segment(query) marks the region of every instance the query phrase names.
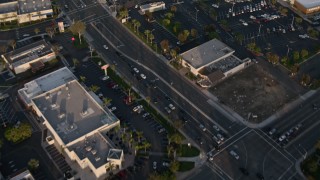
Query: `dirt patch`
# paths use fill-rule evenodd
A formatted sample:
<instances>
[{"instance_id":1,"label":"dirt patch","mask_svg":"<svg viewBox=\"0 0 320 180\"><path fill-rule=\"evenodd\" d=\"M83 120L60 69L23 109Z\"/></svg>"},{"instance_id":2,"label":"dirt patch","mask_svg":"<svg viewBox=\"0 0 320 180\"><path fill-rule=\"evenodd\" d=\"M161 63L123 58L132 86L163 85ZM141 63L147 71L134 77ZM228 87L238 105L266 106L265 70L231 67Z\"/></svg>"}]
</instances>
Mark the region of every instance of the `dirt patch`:
<instances>
[{"instance_id":1,"label":"dirt patch","mask_svg":"<svg viewBox=\"0 0 320 180\"><path fill-rule=\"evenodd\" d=\"M274 113L285 104L294 99L297 95L292 91L287 89L283 86L274 78L270 74L264 71L259 65L255 64L251 66L230 77L214 87L209 90L224 104L231 108L245 119L249 121L254 123L258 123L262 121Z\"/></svg>"}]
</instances>

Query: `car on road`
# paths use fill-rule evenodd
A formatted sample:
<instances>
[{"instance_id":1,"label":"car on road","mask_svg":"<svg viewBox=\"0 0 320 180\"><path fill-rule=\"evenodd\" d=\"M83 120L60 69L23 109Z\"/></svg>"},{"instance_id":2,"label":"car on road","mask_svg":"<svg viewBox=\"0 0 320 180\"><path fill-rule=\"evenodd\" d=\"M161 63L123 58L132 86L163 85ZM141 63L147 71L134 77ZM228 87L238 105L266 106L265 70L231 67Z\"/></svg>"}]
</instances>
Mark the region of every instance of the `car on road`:
<instances>
[{"instance_id":1,"label":"car on road","mask_svg":"<svg viewBox=\"0 0 320 180\"><path fill-rule=\"evenodd\" d=\"M272 129L267 133L271 136L274 135L276 131L276 129L274 128Z\"/></svg>"},{"instance_id":2,"label":"car on road","mask_svg":"<svg viewBox=\"0 0 320 180\"><path fill-rule=\"evenodd\" d=\"M221 144L221 141L217 136L213 135L213 139L218 145Z\"/></svg>"},{"instance_id":3,"label":"car on road","mask_svg":"<svg viewBox=\"0 0 320 180\"><path fill-rule=\"evenodd\" d=\"M158 131L159 134L165 132L167 130L164 128L160 128Z\"/></svg>"},{"instance_id":4,"label":"car on road","mask_svg":"<svg viewBox=\"0 0 320 180\"><path fill-rule=\"evenodd\" d=\"M222 136L219 132L217 135L217 136L221 141L225 141L224 140L223 134Z\"/></svg>"},{"instance_id":5,"label":"car on road","mask_svg":"<svg viewBox=\"0 0 320 180\"><path fill-rule=\"evenodd\" d=\"M212 152L209 152L208 155L208 159L211 161L213 161L213 156Z\"/></svg>"},{"instance_id":6,"label":"car on road","mask_svg":"<svg viewBox=\"0 0 320 180\"><path fill-rule=\"evenodd\" d=\"M140 75L142 79L146 79L146 76L144 74L140 74Z\"/></svg>"},{"instance_id":7,"label":"car on road","mask_svg":"<svg viewBox=\"0 0 320 180\"><path fill-rule=\"evenodd\" d=\"M108 46L107 45L103 45L103 48L107 50L108 50Z\"/></svg>"},{"instance_id":8,"label":"car on road","mask_svg":"<svg viewBox=\"0 0 320 180\"><path fill-rule=\"evenodd\" d=\"M171 110L167 107L165 107L166 112L169 114L171 113Z\"/></svg>"},{"instance_id":9,"label":"car on road","mask_svg":"<svg viewBox=\"0 0 320 180\"><path fill-rule=\"evenodd\" d=\"M135 73L139 73L139 70L137 68L133 68L133 70Z\"/></svg>"},{"instance_id":10,"label":"car on road","mask_svg":"<svg viewBox=\"0 0 320 180\"><path fill-rule=\"evenodd\" d=\"M157 162L155 160L153 163L153 169L156 170L157 168Z\"/></svg>"},{"instance_id":11,"label":"car on road","mask_svg":"<svg viewBox=\"0 0 320 180\"><path fill-rule=\"evenodd\" d=\"M29 37L31 35L29 34L23 34L23 37Z\"/></svg>"},{"instance_id":12,"label":"car on road","mask_svg":"<svg viewBox=\"0 0 320 180\"><path fill-rule=\"evenodd\" d=\"M216 131L220 131L219 127L217 125L213 125L213 127Z\"/></svg>"},{"instance_id":13,"label":"car on road","mask_svg":"<svg viewBox=\"0 0 320 180\"><path fill-rule=\"evenodd\" d=\"M231 154L229 155L232 155L235 159L239 160L240 157L239 156L235 151L231 150L229 153Z\"/></svg>"},{"instance_id":14,"label":"car on road","mask_svg":"<svg viewBox=\"0 0 320 180\"><path fill-rule=\"evenodd\" d=\"M202 129L202 131L206 131L207 130L205 126L202 124L199 125L200 129Z\"/></svg>"},{"instance_id":15,"label":"car on road","mask_svg":"<svg viewBox=\"0 0 320 180\"><path fill-rule=\"evenodd\" d=\"M68 9L69 8L68 5L64 5L65 9Z\"/></svg>"},{"instance_id":16,"label":"car on road","mask_svg":"<svg viewBox=\"0 0 320 180\"><path fill-rule=\"evenodd\" d=\"M175 110L175 106L173 104L169 104L169 108L172 110Z\"/></svg>"}]
</instances>

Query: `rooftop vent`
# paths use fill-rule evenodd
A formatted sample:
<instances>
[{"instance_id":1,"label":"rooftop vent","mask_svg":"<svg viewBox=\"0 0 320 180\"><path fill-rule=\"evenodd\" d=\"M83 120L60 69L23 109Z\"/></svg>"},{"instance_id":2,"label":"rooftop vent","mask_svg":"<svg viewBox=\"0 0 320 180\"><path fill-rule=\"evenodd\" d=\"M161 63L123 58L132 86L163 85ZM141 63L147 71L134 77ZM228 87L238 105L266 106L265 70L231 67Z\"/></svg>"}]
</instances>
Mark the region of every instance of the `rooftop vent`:
<instances>
[{"instance_id":1,"label":"rooftop vent","mask_svg":"<svg viewBox=\"0 0 320 180\"><path fill-rule=\"evenodd\" d=\"M56 103L52 103L51 106L53 108L57 107L57 104Z\"/></svg>"},{"instance_id":2,"label":"rooftop vent","mask_svg":"<svg viewBox=\"0 0 320 180\"><path fill-rule=\"evenodd\" d=\"M81 115L85 116L86 114L87 116L88 112L86 109L85 111L81 112Z\"/></svg>"}]
</instances>

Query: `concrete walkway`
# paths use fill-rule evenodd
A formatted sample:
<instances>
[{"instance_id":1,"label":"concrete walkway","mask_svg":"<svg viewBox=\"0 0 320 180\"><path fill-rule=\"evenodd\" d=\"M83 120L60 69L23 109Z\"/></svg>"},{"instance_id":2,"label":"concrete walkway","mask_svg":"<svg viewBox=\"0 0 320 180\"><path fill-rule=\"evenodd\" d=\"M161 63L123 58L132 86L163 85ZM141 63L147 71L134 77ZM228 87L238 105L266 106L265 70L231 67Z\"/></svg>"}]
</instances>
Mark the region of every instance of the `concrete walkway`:
<instances>
[{"instance_id":1,"label":"concrete walkway","mask_svg":"<svg viewBox=\"0 0 320 180\"><path fill-rule=\"evenodd\" d=\"M177 179L180 180L187 179L185 178L189 177L197 171L198 171L201 166L206 162L207 157L201 153L200 154L199 156L191 157L178 157L177 159L178 161L195 162L195 166L192 170L185 172L177 172L176 175Z\"/></svg>"}]
</instances>

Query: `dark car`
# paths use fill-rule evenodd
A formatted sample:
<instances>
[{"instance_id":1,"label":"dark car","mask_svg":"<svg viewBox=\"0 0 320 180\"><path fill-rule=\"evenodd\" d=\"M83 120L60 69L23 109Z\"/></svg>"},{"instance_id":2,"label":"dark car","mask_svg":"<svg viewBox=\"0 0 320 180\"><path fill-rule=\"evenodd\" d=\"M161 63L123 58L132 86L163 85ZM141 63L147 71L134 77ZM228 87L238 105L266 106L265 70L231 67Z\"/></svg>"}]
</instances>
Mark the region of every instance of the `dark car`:
<instances>
[{"instance_id":1,"label":"dark car","mask_svg":"<svg viewBox=\"0 0 320 180\"><path fill-rule=\"evenodd\" d=\"M258 173L256 175L259 180L264 180L264 176L262 174Z\"/></svg>"},{"instance_id":2,"label":"dark car","mask_svg":"<svg viewBox=\"0 0 320 180\"><path fill-rule=\"evenodd\" d=\"M244 175L248 176L249 174L250 173L246 170L248 169L243 168L239 168L239 169Z\"/></svg>"}]
</instances>

